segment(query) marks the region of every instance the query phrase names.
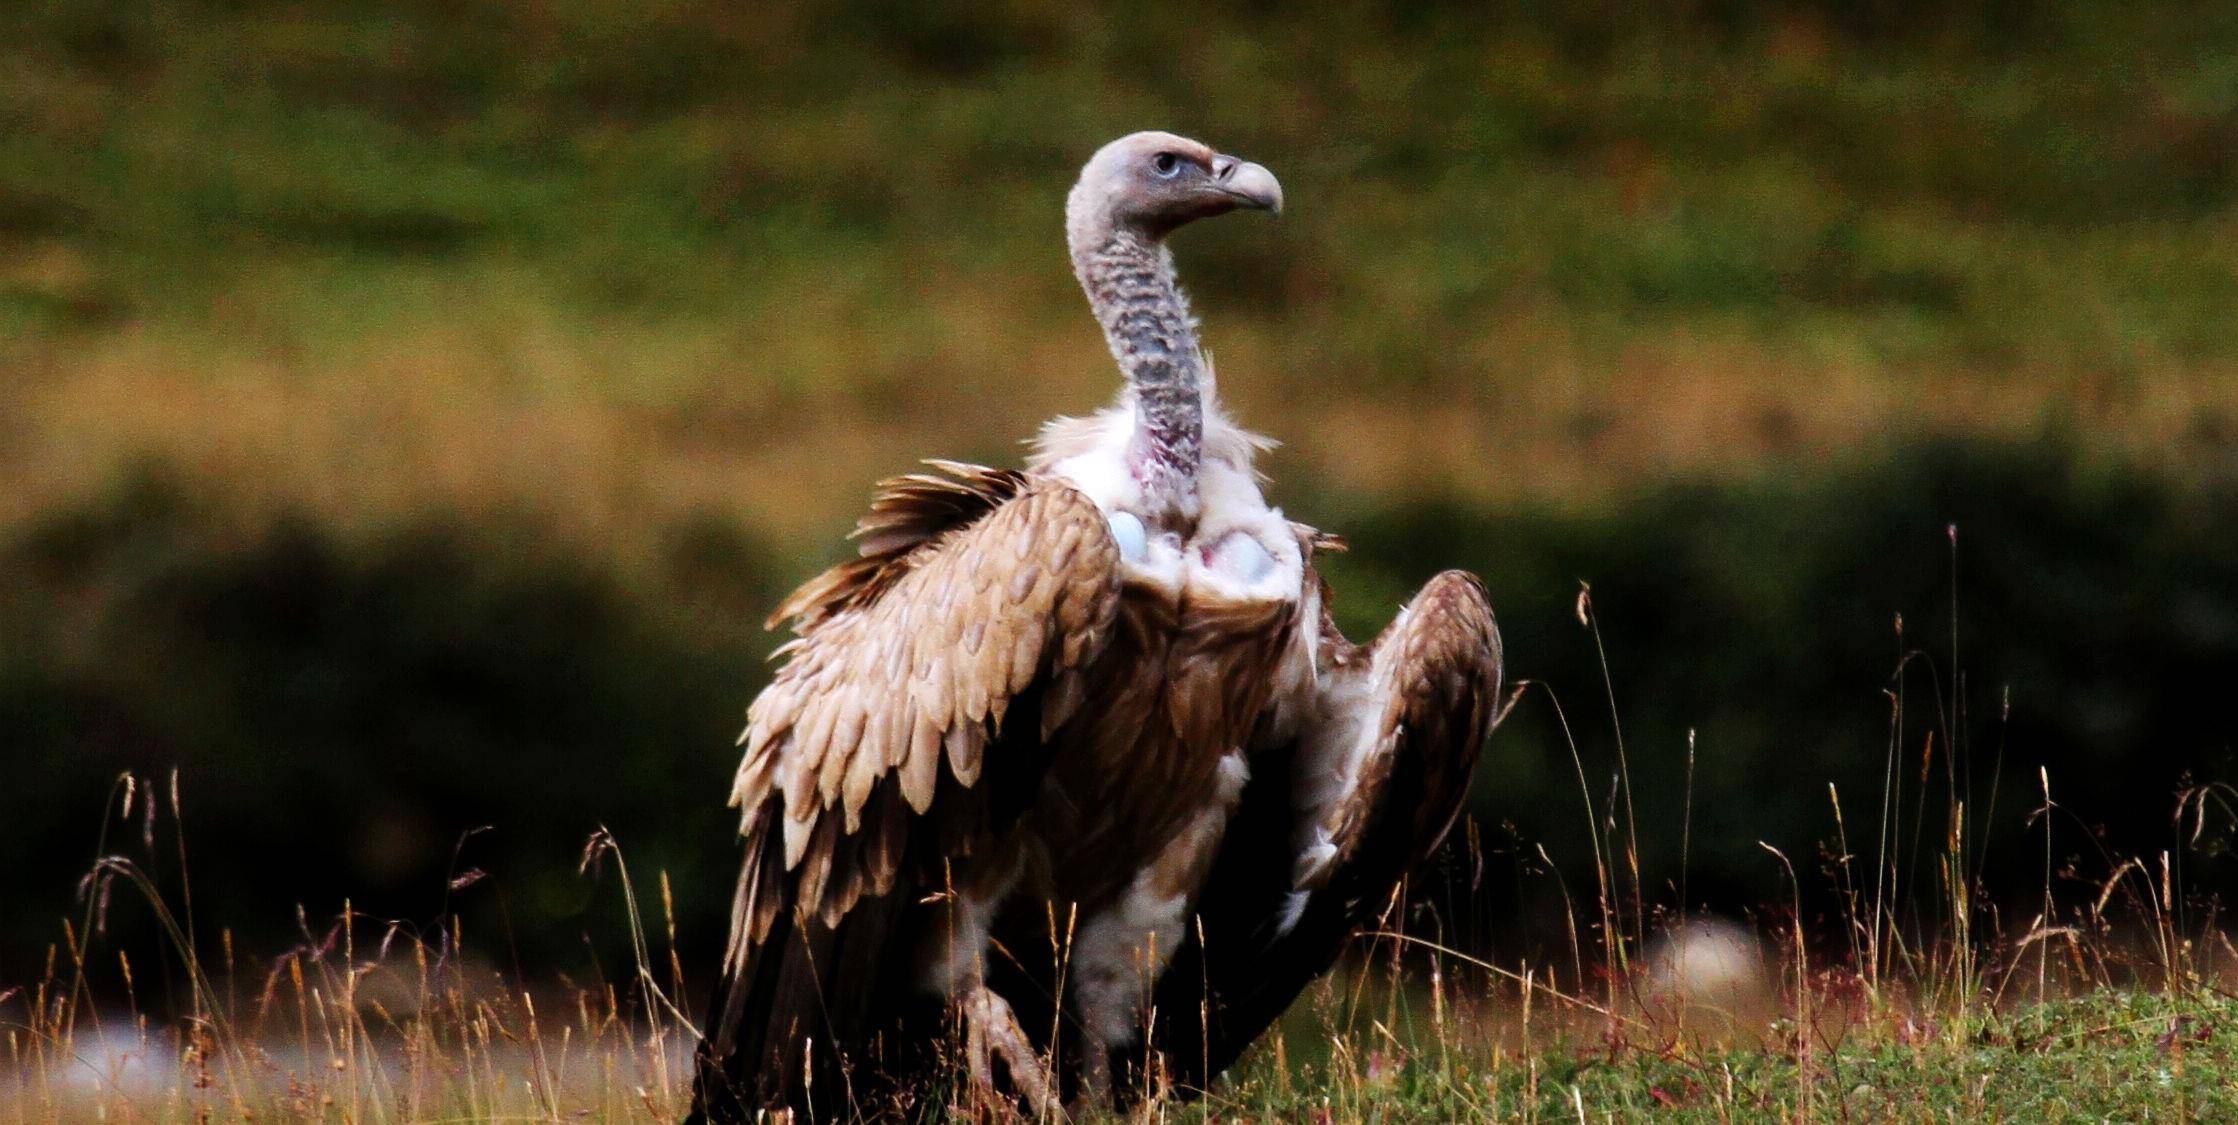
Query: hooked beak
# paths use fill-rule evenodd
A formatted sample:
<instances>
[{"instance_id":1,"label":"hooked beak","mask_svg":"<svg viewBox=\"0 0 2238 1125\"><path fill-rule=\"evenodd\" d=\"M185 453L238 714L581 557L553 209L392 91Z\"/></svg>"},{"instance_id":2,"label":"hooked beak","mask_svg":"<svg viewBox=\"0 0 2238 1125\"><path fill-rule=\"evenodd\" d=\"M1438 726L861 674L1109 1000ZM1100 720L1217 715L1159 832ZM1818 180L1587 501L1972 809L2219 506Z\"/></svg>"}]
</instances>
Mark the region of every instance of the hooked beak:
<instances>
[{"instance_id":1,"label":"hooked beak","mask_svg":"<svg viewBox=\"0 0 2238 1125\"><path fill-rule=\"evenodd\" d=\"M1221 156L1214 161L1214 180L1219 190L1233 198L1238 206L1264 210L1278 215L1282 209L1283 199L1281 186L1275 176L1263 166L1228 156Z\"/></svg>"}]
</instances>

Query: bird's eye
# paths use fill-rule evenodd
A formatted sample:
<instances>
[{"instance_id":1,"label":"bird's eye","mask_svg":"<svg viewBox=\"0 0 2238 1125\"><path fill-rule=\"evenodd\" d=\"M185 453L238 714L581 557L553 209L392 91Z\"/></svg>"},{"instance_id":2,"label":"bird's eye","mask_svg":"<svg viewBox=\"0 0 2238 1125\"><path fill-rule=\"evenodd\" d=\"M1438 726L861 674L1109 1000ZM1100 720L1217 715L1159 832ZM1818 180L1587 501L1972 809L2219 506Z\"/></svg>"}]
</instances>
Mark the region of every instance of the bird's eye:
<instances>
[{"instance_id":1,"label":"bird's eye","mask_svg":"<svg viewBox=\"0 0 2238 1125\"><path fill-rule=\"evenodd\" d=\"M1170 178L1176 175L1180 169L1182 163L1176 154L1169 152L1160 152L1154 157L1153 166L1155 173L1162 178Z\"/></svg>"}]
</instances>

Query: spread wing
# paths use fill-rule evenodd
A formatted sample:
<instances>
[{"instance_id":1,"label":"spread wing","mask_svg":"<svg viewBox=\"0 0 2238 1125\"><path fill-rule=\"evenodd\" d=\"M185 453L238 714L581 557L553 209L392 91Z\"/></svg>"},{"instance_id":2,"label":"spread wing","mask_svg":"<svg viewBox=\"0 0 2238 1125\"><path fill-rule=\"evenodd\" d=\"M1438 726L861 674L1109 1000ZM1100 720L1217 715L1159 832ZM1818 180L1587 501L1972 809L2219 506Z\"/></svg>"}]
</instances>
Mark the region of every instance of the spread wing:
<instances>
[{"instance_id":1,"label":"spread wing","mask_svg":"<svg viewBox=\"0 0 2238 1125\"><path fill-rule=\"evenodd\" d=\"M887 481L857 529L861 556L803 585L771 621L793 620L799 636L779 651L786 661L751 707L732 801L742 812L744 851L722 981L714 998L695 1085L696 1110L718 1118L749 1116L754 1108L818 1100L828 1114L847 1090L832 1083L908 994L912 908L942 882L947 864L981 852L1025 808L1046 764L1041 746L1084 697L1082 678L1111 631L1120 586L1118 556L1102 514L1084 495L1050 478L936 462L948 476L915 475Z\"/></svg>"},{"instance_id":2,"label":"spread wing","mask_svg":"<svg viewBox=\"0 0 2238 1125\"><path fill-rule=\"evenodd\" d=\"M1351 935L1378 916L1409 869L1435 851L1459 813L1480 748L1494 723L1503 667L1500 637L1484 587L1473 575L1451 570L1432 579L1371 645L1358 649L1325 624L1318 692L1289 737L1254 755L1252 780L1226 833L1192 931L1158 987L1156 1033L1172 1082L1180 1090L1203 1090L1337 958Z\"/></svg>"}]
</instances>

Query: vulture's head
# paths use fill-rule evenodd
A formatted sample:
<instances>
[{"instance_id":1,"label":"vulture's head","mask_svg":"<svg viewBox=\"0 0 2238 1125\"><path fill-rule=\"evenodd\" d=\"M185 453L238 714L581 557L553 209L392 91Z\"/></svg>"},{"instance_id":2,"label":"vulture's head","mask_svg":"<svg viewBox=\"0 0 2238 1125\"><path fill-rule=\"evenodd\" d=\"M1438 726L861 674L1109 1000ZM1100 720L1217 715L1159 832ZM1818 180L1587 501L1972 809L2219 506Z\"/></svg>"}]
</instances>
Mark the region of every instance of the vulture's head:
<instances>
[{"instance_id":1,"label":"vulture's head","mask_svg":"<svg viewBox=\"0 0 2238 1125\"><path fill-rule=\"evenodd\" d=\"M1280 183L1265 167L1214 151L1202 143L1169 133L1151 131L1132 134L1105 145L1087 162L1068 200L1068 229L1076 246L1125 228L1157 240L1186 223L1243 208L1279 212L1283 203Z\"/></svg>"}]
</instances>

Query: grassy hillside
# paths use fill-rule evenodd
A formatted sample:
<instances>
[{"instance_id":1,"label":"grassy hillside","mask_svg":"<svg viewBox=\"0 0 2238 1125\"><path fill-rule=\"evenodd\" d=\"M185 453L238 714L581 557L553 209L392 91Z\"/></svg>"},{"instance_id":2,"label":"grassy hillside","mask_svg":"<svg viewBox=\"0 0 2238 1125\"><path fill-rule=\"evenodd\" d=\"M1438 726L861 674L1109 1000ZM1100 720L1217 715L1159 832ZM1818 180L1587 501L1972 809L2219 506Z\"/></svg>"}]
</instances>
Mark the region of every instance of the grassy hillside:
<instances>
[{"instance_id":1,"label":"grassy hillside","mask_svg":"<svg viewBox=\"0 0 2238 1125\"><path fill-rule=\"evenodd\" d=\"M998 456L1045 415L1095 406L1113 382L1058 253L1058 205L1073 168L1100 139L1152 124L1195 133L1275 167L1295 205L1279 223L1232 220L1186 236L1183 260L1244 417L1292 443L1275 467L1285 478L1497 502L1607 498L1657 475L1803 464L1924 430L2014 433L2053 423L2172 471L2226 470L2238 441L2238 269L2226 249L2238 231L2238 20L2207 5L2137 9L1725 4L1621 15L1584 5L1236 14L1165 4L1125 22L1022 4L963 19L822 2L747 14L727 5L548 4L236 6L146 2L20 5L0 22L0 352L12 425L0 450L7 509L21 513L151 447L243 485L346 511L522 494L604 534L646 507L712 505L770 526L796 547L829 535L870 477L931 453Z\"/></svg>"}]
</instances>

